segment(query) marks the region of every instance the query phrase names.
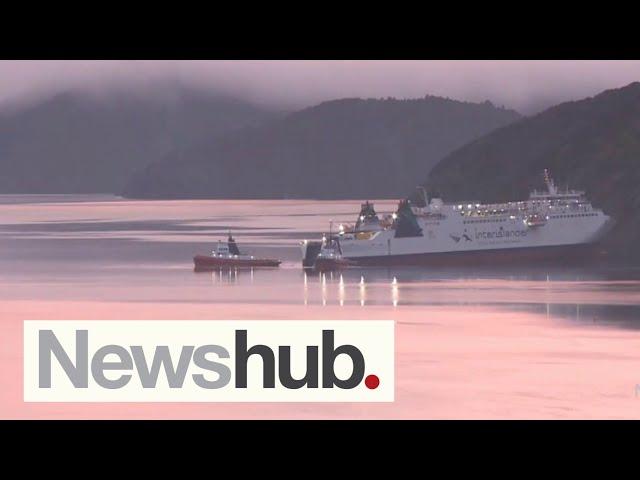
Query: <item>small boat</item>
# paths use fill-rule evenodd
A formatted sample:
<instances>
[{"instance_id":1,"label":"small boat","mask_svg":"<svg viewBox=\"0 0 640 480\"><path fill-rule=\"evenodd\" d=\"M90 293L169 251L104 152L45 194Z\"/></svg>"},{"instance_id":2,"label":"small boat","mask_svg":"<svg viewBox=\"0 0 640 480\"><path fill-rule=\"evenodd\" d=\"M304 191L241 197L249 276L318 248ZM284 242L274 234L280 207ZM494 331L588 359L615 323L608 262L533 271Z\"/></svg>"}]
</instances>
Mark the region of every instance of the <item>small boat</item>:
<instances>
[{"instance_id":1,"label":"small boat","mask_svg":"<svg viewBox=\"0 0 640 480\"><path fill-rule=\"evenodd\" d=\"M193 259L196 271L213 270L223 268L242 268L265 267L277 267L281 264L280 260L273 259L257 258L251 255L241 253L233 237L229 235L227 242L218 241L217 249L212 251L210 255L196 255Z\"/></svg>"},{"instance_id":2,"label":"small boat","mask_svg":"<svg viewBox=\"0 0 640 480\"><path fill-rule=\"evenodd\" d=\"M342 257L342 253L338 239L325 240L317 256L313 265L314 269L319 272L336 270L356 265L356 263L347 259Z\"/></svg>"}]
</instances>

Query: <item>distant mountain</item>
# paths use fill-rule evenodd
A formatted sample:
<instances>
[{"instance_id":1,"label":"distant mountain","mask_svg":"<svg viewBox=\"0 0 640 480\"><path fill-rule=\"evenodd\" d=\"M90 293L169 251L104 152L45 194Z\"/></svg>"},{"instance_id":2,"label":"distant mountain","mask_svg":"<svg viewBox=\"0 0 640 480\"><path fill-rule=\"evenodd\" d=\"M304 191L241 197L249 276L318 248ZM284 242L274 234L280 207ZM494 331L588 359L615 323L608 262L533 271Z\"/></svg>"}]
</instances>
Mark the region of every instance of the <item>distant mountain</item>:
<instances>
[{"instance_id":1,"label":"distant mountain","mask_svg":"<svg viewBox=\"0 0 640 480\"><path fill-rule=\"evenodd\" d=\"M464 200L499 201L526 198L531 187L543 187L542 173L544 168L549 168L559 187L568 184L573 188L585 190L593 203L615 217L618 225L606 241L609 249L623 257L640 259L640 130L640 83L635 82L623 88L606 91L594 97L558 105L530 118L523 119L480 138L449 154L432 169L425 184L428 190L440 193L445 200L454 201Z\"/></svg>"},{"instance_id":2,"label":"distant mountain","mask_svg":"<svg viewBox=\"0 0 640 480\"><path fill-rule=\"evenodd\" d=\"M218 137L240 128L259 124L278 115L235 99L217 96L200 91L176 87L156 92L123 92L106 94L99 98L76 92L64 93L34 104L0 113L0 193L111 193L120 192L128 179L134 172L172 151Z\"/></svg>"},{"instance_id":3,"label":"distant mountain","mask_svg":"<svg viewBox=\"0 0 640 480\"><path fill-rule=\"evenodd\" d=\"M248 128L219 140L212 140L190 148L180 149L136 173L123 191L126 196L144 198L281 198L297 197L333 199L340 198L397 197L413 187L435 162L456 148L494 129L509 124L521 117L514 111L495 107L489 102L476 104L429 96L423 99L407 100L346 99L327 102L289 115L282 119L256 128Z\"/></svg>"}]
</instances>

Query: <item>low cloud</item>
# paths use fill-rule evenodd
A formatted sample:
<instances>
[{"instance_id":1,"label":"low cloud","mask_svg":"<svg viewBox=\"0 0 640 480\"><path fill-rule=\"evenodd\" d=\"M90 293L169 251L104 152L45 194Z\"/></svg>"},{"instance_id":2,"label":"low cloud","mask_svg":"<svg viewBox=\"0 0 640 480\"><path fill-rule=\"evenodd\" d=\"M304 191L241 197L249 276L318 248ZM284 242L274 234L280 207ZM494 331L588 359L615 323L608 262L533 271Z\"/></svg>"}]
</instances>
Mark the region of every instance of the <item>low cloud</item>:
<instances>
[{"instance_id":1,"label":"low cloud","mask_svg":"<svg viewBox=\"0 0 640 480\"><path fill-rule=\"evenodd\" d=\"M159 85L177 85L207 89L215 93L233 95L256 103L283 108L298 108L341 97L381 97L414 98L429 94L471 101L489 101L530 115L557 103L593 95L605 89L619 87L640 79L640 62L636 61L313 61L296 61L0 61L0 105L8 105L71 89L81 90L99 96L115 89L135 89L141 91L152 91Z\"/></svg>"}]
</instances>

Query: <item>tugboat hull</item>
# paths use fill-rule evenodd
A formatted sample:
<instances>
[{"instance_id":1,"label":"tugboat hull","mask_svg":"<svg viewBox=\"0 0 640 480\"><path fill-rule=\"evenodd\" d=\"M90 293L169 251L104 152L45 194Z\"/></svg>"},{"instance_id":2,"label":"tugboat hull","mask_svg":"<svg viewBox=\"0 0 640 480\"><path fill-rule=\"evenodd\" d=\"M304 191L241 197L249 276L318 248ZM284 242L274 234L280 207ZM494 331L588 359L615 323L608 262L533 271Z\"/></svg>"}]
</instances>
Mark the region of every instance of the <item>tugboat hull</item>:
<instances>
[{"instance_id":1,"label":"tugboat hull","mask_svg":"<svg viewBox=\"0 0 640 480\"><path fill-rule=\"evenodd\" d=\"M272 259L261 259L257 258L253 259L231 258L217 257L201 255L197 255L193 258L195 270L199 271L214 270L222 268L243 268L266 267L278 267L281 263L281 261Z\"/></svg>"},{"instance_id":2,"label":"tugboat hull","mask_svg":"<svg viewBox=\"0 0 640 480\"><path fill-rule=\"evenodd\" d=\"M314 264L314 269L319 272L337 270L357 265L355 264L357 263L343 258L341 259L317 258Z\"/></svg>"}]
</instances>

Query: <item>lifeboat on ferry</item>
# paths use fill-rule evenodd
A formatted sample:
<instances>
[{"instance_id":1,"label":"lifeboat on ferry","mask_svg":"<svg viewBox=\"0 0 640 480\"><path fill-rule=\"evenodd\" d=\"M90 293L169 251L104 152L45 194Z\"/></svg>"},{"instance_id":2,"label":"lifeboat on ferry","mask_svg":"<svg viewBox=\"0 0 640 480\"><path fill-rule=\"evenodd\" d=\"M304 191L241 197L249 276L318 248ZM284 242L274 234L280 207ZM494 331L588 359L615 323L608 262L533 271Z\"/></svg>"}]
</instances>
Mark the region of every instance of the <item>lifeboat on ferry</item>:
<instances>
[{"instance_id":1,"label":"lifeboat on ferry","mask_svg":"<svg viewBox=\"0 0 640 480\"><path fill-rule=\"evenodd\" d=\"M281 264L281 260L262 258L257 258L252 255L242 254L233 238L230 234L226 243L219 240L216 250L212 251L210 255L197 255L193 258L195 271L208 271L223 268L242 268L265 267L277 267Z\"/></svg>"},{"instance_id":2,"label":"lifeboat on ferry","mask_svg":"<svg viewBox=\"0 0 640 480\"><path fill-rule=\"evenodd\" d=\"M547 217L543 215L536 213L537 214L532 214L525 217L524 222L527 227L531 228L543 226L547 223Z\"/></svg>"}]
</instances>

